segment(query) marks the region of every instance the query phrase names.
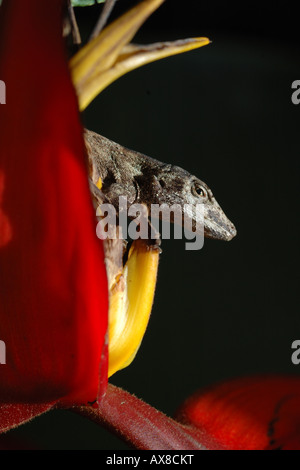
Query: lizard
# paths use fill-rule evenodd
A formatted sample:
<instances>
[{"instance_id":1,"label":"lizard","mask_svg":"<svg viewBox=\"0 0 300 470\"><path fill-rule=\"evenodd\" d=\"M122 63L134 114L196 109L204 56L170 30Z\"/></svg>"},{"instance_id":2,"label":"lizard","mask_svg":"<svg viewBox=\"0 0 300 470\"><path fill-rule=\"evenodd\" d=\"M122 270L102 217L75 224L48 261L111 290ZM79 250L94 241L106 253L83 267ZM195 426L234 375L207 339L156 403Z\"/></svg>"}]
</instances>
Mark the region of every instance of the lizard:
<instances>
[{"instance_id":1,"label":"lizard","mask_svg":"<svg viewBox=\"0 0 300 470\"><path fill-rule=\"evenodd\" d=\"M185 205L203 204L204 212L204 237L228 241L237 235L236 229L232 222L228 219L213 195L212 191L204 182L180 167L164 163L138 152L130 150L92 131L85 130L85 141L88 155L89 175L91 182L91 190L95 198L99 200L97 186L98 182L101 181L101 193L106 201L112 204L118 211L119 196L127 196L128 205L135 204L145 204L150 212L152 204L167 204L171 206L176 203L185 211ZM196 224L195 214L191 214L193 229Z\"/></svg>"}]
</instances>

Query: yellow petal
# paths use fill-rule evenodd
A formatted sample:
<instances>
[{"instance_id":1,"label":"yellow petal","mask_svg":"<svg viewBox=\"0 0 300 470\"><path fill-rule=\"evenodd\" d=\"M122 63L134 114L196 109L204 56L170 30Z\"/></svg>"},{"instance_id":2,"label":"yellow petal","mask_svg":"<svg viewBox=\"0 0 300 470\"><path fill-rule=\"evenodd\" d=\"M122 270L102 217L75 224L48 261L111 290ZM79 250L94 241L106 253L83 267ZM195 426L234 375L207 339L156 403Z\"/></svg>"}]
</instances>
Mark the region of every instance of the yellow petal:
<instances>
[{"instance_id":1,"label":"yellow petal","mask_svg":"<svg viewBox=\"0 0 300 470\"><path fill-rule=\"evenodd\" d=\"M122 274L117 277L115 285L111 287L110 294L109 325L109 377L117 371L129 365L134 358L138 350L148 324L154 297L159 257L160 250L156 247L149 247L144 239L134 241L129 253L129 257Z\"/></svg>"},{"instance_id":2,"label":"yellow petal","mask_svg":"<svg viewBox=\"0 0 300 470\"><path fill-rule=\"evenodd\" d=\"M80 108L84 109L93 98L88 99L89 93L89 87L88 83L91 76L96 73L99 74L113 65L125 44L129 43L145 20L165 1L163 0L144 0L119 18L103 30L96 38L91 41L84 47L72 58L70 62L72 77L80 99ZM82 90L84 90L87 97L82 101Z\"/></svg>"},{"instance_id":3,"label":"yellow petal","mask_svg":"<svg viewBox=\"0 0 300 470\"><path fill-rule=\"evenodd\" d=\"M131 44L124 47L114 65L106 70L101 72L96 69L85 83L85 86L78 90L80 107L82 110L102 91L113 82L125 74L137 68L157 60L192 50L206 45L210 43L209 38L192 38L170 42L157 43L145 46Z\"/></svg>"}]
</instances>

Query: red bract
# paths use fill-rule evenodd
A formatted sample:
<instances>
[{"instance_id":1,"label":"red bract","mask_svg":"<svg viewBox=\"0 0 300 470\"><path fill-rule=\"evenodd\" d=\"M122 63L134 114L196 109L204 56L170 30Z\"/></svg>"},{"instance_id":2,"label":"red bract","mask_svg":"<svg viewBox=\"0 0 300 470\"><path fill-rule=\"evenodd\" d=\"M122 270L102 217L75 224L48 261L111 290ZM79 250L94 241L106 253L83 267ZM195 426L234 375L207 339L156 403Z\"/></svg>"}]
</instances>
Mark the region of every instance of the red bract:
<instances>
[{"instance_id":1,"label":"red bract","mask_svg":"<svg viewBox=\"0 0 300 470\"><path fill-rule=\"evenodd\" d=\"M196 394L187 400L177 414L177 418L185 424L196 428L200 428L221 446L233 450L300 450L300 379L296 377L261 377L257 378L238 379L218 386L212 387Z\"/></svg>"},{"instance_id":2,"label":"red bract","mask_svg":"<svg viewBox=\"0 0 300 470\"><path fill-rule=\"evenodd\" d=\"M37 403L55 401L66 404L83 403L97 399L107 380L105 368L105 340L108 304L107 283L101 243L96 237L94 215L89 192L85 162L82 130L78 115L78 105L70 79L62 36L62 0L32 0L17 2L6 0L1 8L0 43L0 78L6 83L7 104L0 107L0 338L6 345L7 365L0 365L0 402ZM99 366L104 367L101 375Z\"/></svg>"}]
</instances>

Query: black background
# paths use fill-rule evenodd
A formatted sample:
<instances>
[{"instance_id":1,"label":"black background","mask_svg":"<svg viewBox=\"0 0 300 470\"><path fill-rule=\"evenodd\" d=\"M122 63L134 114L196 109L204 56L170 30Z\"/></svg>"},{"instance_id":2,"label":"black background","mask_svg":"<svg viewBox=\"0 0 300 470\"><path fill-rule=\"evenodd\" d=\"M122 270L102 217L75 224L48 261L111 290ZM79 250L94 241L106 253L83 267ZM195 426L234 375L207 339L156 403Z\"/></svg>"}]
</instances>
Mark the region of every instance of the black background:
<instances>
[{"instance_id":1,"label":"black background","mask_svg":"<svg viewBox=\"0 0 300 470\"><path fill-rule=\"evenodd\" d=\"M237 227L238 237L229 243L207 240L200 252L185 251L184 241L164 241L155 300L149 326L137 357L131 366L115 375L110 381L124 388L171 416L179 404L198 388L234 377L264 373L299 374L300 367L291 363L291 343L300 337L298 290L299 282L299 139L300 107L291 103L292 82L300 78L300 50L297 13L287 2L258 3L249 2L229 3L168 0L141 29L136 41L143 43L194 36L207 36L214 42L199 50L149 65L125 76L102 93L90 106L83 117L86 126L117 142L163 161L181 166L195 174L210 186L223 209ZM10 434L47 449L126 449L125 445L97 426L68 412L51 412ZM75 10L85 37L97 19L101 6ZM117 16L131 5L133 1L119 0L113 16Z\"/></svg>"}]
</instances>

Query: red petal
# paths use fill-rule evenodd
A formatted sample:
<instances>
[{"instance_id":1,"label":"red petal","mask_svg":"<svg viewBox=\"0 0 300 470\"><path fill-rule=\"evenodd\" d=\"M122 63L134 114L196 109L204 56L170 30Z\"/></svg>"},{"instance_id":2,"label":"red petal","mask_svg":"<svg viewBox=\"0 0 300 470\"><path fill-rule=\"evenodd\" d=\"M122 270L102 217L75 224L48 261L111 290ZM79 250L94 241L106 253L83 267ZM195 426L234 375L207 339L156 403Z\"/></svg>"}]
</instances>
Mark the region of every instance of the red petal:
<instances>
[{"instance_id":1,"label":"red petal","mask_svg":"<svg viewBox=\"0 0 300 470\"><path fill-rule=\"evenodd\" d=\"M66 403L84 403L95 400L99 393L99 372L107 324L108 299L106 275L101 244L96 235L94 215L89 192L85 162L82 130L79 120L77 102L69 75L62 37L61 9L65 2L61 0L30 0L16 3L6 0L1 8L0 43L0 78L6 82L7 104L0 106L0 339L6 343L7 365L0 365L0 402L43 402L61 399ZM106 378L101 377L101 384L106 383Z\"/></svg>"},{"instance_id":2,"label":"red petal","mask_svg":"<svg viewBox=\"0 0 300 470\"><path fill-rule=\"evenodd\" d=\"M210 388L194 395L185 402L179 411L177 417L182 422L202 429L223 446L235 450L264 450L279 449L300 450L300 377L260 377L256 378L239 379Z\"/></svg>"}]
</instances>

